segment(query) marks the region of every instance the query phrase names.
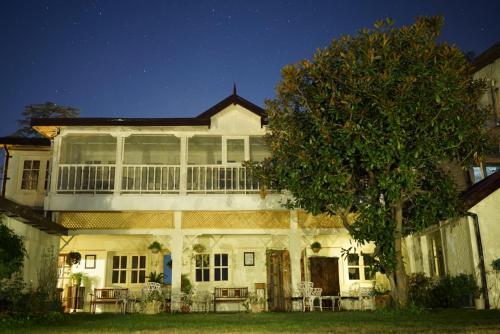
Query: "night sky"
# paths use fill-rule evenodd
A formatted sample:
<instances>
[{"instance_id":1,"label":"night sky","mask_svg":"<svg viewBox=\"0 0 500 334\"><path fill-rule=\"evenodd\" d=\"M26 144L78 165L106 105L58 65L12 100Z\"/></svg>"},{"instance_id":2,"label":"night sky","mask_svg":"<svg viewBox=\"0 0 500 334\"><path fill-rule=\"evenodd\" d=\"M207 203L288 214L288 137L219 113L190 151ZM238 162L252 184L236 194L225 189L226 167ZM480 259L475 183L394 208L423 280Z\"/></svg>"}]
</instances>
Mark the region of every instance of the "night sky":
<instances>
[{"instance_id":1,"label":"night sky","mask_svg":"<svg viewBox=\"0 0 500 334\"><path fill-rule=\"evenodd\" d=\"M442 40L457 44L463 51L474 51L477 55L500 40L500 2L495 0L481 1L388 1L379 0L359 1L164 1L41 1L2 0L0 6L0 110L2 117L0 135L8 135L16 129L16 120L27 104L50 102L81 108L81 117L191 117L199 114L230 94L235 81L240 95L261 106L265 98L272 98L283 66L311 56L316 48L326 47L332 39L345 34L352 34L361 28L372 27L374 21L391 16L397 25L412 23L417 15L445 15Z\"/></svg>"}]
</instances>

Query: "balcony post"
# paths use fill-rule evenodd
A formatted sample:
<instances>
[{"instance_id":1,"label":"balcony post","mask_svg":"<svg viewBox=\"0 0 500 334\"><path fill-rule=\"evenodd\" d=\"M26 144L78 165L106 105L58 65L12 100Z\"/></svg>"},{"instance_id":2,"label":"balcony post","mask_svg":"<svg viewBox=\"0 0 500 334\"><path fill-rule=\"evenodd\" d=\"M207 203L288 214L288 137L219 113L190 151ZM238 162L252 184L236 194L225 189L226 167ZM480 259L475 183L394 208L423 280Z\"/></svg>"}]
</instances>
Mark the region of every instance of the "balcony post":
<instances>
[{"instance_id":1,"label":"balcony post","mask_svg":"<svg viewBox=\"0 0 500 334\"><path fill-rule=\"evenodd\" d=\"M182 195L186 195L187 193L187 158L188 160L187 154L188 136L184 135L180 137L180 169L179 190L179 194Z\"/></svg>"},{"instance_id":2,"label":"balcony post","mask_svg":"<svg viewBox=\"0 0 500 334\"><path fill-rule=\"evenodd\" d=\"M52 153L51 151L52 156L49 168L51 169L50 182L49 189L47 189L47 193L57 193L58 189L59 162L61 146L61 142L63 135L59 135L54 138L52 145Z\"/></svg>"},{"instance_id":3,"label":"balcony post","mask_svg":"<svg viewBox=\"0 0 500 334\"><path fill-rule=\"evenodd\" d=\"M115 133L117 134L112 134L117 140L116 153L115 164L114 187L113 194L118 196L121 192L122 184L122 173L124 140L124 138L129 134Z\"/></svg>"}]
</instances>

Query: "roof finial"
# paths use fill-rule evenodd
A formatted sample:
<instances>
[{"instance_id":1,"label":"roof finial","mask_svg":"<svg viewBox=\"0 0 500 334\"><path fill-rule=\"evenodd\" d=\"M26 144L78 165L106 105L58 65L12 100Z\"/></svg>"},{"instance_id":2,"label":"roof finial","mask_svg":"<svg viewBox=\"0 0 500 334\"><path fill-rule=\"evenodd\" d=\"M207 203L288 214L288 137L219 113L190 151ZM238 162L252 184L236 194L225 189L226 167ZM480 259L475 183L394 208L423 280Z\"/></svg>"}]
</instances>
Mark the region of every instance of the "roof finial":
<instances>
[{"instance_id":1,"label":"roof finial","mask_svg":"<svg viewBox=\"0 0 500 334\"><path fill-rule=\"evenodd\" d=\"M233 82L233 95L237 95L237 90L235 82Z\"/></svg>"}]
</instances>

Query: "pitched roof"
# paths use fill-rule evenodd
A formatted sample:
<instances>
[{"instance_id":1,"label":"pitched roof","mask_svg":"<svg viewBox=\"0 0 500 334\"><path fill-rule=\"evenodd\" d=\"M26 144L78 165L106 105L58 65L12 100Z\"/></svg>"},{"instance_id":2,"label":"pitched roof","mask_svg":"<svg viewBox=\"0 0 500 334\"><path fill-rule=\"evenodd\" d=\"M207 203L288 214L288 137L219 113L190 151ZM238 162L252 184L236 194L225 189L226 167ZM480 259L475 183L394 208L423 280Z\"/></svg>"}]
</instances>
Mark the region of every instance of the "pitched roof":
<instances>
[{"instance_id":1,"label":"pitched roof","mask_svg":"<svg viewBox=\"0 0 500 334\"><path fill-rule=\"evenodd\" d=\"M45 138L38 138L18 137L0 137L0 144L3 145L8 145L29 146L50 146L51 144L49 139Z\"/></svg>"},{"instance_id":2,"label":"pitched roof","mask_svg":"<svg viewBox=\"0 0 500 334\"><path fill-rule=\"evenodd\" d=\"M267 117L265 111L260 107L236 94L235 90L231 95L216 104L204 112L193 118L31 118L31 126L43 133L40 128L45 127L70 126L206 126L210 127L211 123L211 117L231 105L240 105L260 117L262 125L267 124Z\"/></svg>"},{"instance_id":3,"label":"pitched roof","mask_svg":"<svg viewBox=\"0 0 500 334\"><path fill-rule=\"evenodd\" d=\"M0 212L4 212L8 217L11 217L24 223L32 226L40 230L50 234L67 235L68 233L68 229L60 225L53 222L49 219L27 206L21 205L0 196Z\"/></svg>"},{"instance_id":4,"label":"pitched roof","mask_svg":"<svg viewBox=\"0 0 500 334\"><path fill-rule=\"evenodd\" d=\"M267 124L267 116L263 108L260 107L247 100L236 94L236 90L232 94L221 101L204 112L197 116L197 118L209 118L213 116L227 107L231 105L235 105L237 104L242 106L262 118L263 124Z\"/></svg>"},{"instance_id":5,"label":"pitched roof","mask_svg":"<svg viewBox=\"0 0 500 334\"><path fill-rule=\"evenodd\" d=\"M486 66L492 63L497 59L500 58L500 42L498 42L483 52L478 56L472 60L472 64L474 67L476 72L480 70Z\"/></svg>"},{"instance_id":6,"label":"pitched roof","mask_svg":"<svg viewBox=\"0 0 500 334\"><path fill-rule=\"evenodd\" d=\"M467 210L471 208L480 202L488 196L500 188L500 171L497 171L484 179L476 183L470 187L462 193L462 199L465 205L465 209Z\"/></svg>"}]
</instances>

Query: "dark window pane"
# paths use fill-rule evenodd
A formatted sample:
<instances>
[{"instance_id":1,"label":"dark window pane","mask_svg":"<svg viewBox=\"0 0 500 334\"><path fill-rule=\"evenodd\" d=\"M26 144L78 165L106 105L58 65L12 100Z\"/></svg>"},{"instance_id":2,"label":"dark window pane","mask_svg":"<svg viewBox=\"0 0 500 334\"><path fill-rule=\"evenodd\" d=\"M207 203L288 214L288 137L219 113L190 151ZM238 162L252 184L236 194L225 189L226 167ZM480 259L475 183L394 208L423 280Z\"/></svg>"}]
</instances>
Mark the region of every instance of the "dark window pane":
<instances>
[{"instance_id":1,"label":"dark window pane","mask_svg":"<svg viewBox=\"0 0 500 334\"><path fill-rule=\"evenodd\" d=\"M359 268L350 268L348 269L349 279L352 280L359 280Z\"/></svg>"},{"instance_id":2,"label":"dark window pane","mask_svg":"<svg viewBox=\"0 0 500 334\"><path fill-rule=\"evenodd\" d=\"M359 265L359 258L358 254L348 254L348 265Z\"/></svg>"},{"instance_id":3,"label":"dark window pane","mask_svg":"<svg viewBox=\"0 0 500 334\"><path fill-rule=\"evenodd\" d=\"M113 256L113 269L119 268L119 256Z\"/></svg>"},{"instance_id":4,"label":"dark window pane","mask_svg":"<svg viewBox=\"0 0 500 334\"><path fill-rule=\"evenodd\" d=\"M34 160L33 162L32 169L39 169L40 165L40 161L38 160Z\"/></svg>"},{"instance_id":5,"label":"dark window pane","mask_svg":"<svg viewBox=\"0 0 500 334\"><path fill-rule=\"evenodd\" d=\"M208 281L210 280L209 269L203 269L203 281Z\"/></svg>"},{"instance_id":6,"label":"dark window pane","mask_svg":"<svg viewBox=\"0 0 500 334\"><path fill-rule=\"evenodd\" d=\"M121 256L121 268L127 268L127 256Z\"/></svg>"},{"instance_id":7,"label":"dark window pane","mask_svg":"<svg viewBox=\"0 0 500 334\"><path fill-rule=\"evenodd\" d=\"M200 269L196 269L195 274L195 280L199 282L200 281L202 281L202 270Z\"/></svg>"},{"instance_id":8,"label":"dark window pane","mask_svg":"<svg viewBox=\"0 0 500 334\"><path fill-rule=\"evenodd\" d=\"M131 274L131 283L137 283L137 271L132 271Z\"/></svg>"},{"instance_id":9,"label":"dark window pane","mask_svg":"<svg viewBox=\"0 0 500 334\"><path fill-rule=\"evenodd\" d=\"M146 256L140 256L140 268L145 268L146 266Z\"/></svg>"},{"instance_id":10,"label":"dark window pane","mask_svg":"<svg viewBox=\"0 0 500 334\"><path fill-rule=\"evenodd\" d=\"M134 269L138 267L138 256L132 256L132 263L131 268L133 268Z\"/></svg>"},{"instance_id":11,"label":"dark window pane","mask_svg":"<svg viewBox=\"0 0 500 334\"><path fill-rule=\"evenodd\" d=\"M374 263L373 258L373 256L369 254L363 254L364 265L367 266L369 266L373 264Z\"/></svg>"},{"instance_id":12,"label":"dark window pane","mask_svg":"<svg viewBox=\"0 0 500 334\"><path fill-rule=\"evenodd\" d=\"M228 254L222 254L222 266L228 266Z\"/></svg>"},{"instance_id":13,"label":"dark window pane","mask_svg":"<svg viewBox=\"0 0 500 334\"><path fill-rule=\"evenodd\" d=\"M374 270L369 267L365 267L365 280L374 280L375 278L375 270Z\"/></svg>"},{"instance_id":14,"label":"dark window pane","mask_svg":"<svg viewBox=\"0 0 500 334\"><path fill-rule=\"evenodd\" d=\"M216 281L220 281L220 270L221 269L217 268L215 269L214 270L214 280Z\"/></svg>"},{"instance_id":15,"label":"dark window pane","mask_svg":"<svg viewBox=\"0 0 500 334\"><path fill-rule=\"evenodd\" d=\"M209 267L210 263L209 259L209 255L208 254L204 254L203 257L203 266L205 267Z\"/></svg>"},{"instance_id":16,"label":"dark window pane","mask_svg":"<svg viewBox=\"0 0 500 334\"><path fill-rule=\"evenodd\" d=\"M146 279L146 272L144 270L140 270L139 273L139 283L145 283Z\"/></svg>"},{"instance_id":17,"label":"dark window pane","mask_svg":"<svg viewBox=\"0 0 500 334\"><path fill-rule=\"evenodd\" d=\"M126 283L126 271L122 270L120 276L120 283Z\"/></svg>"},{"instance_id":18,"label":"dark window pane","mask_svg":"<svg viewBox=\"0 0 500 334\"><path fill-rule=\"evenodd\" d=\"M223 268L222 271L222 281L227 281L228 279L228 270L227 268Z\"/></svg>"},{"instance_id":19,"label":"dark window pane","mask_svg":"<svg viewBox=\"0 0 500 334\"><path fill-rule=\"evenodd\" d=\"M202 263L202 256L200 255L196 255L195 257L196 267L201 267Z\"/></svg>"},{"instance_id":20,"label":"dark window pane","mask_svg":"<svg viewBox=\"0 0 500 334\"><path fill-rule=\"evenodd\" d=\"M25 160L23 165L23 169L31 169L31 165L32 161L30 160Z\"/></svg>"},{"instance_id":21,"label":"dark window pane","mask_svg":"<svg viewBox=\"0 0 500 334\"><path fill-rule=\"evenodd\" d=\"M113 284L118 283L119 271L113 271L112 274L112 282Z\"/></svg>"},{"instance_id":22,"label":"dark window pane","mask_svg":"<svg viewBox=\"0 0 500 334\"><path fill-rule=\"evenodd\" d=\"M220 266L220 254L215 254L214 257L214 265L216 266Z\"/></svg>"}]
</instances>

